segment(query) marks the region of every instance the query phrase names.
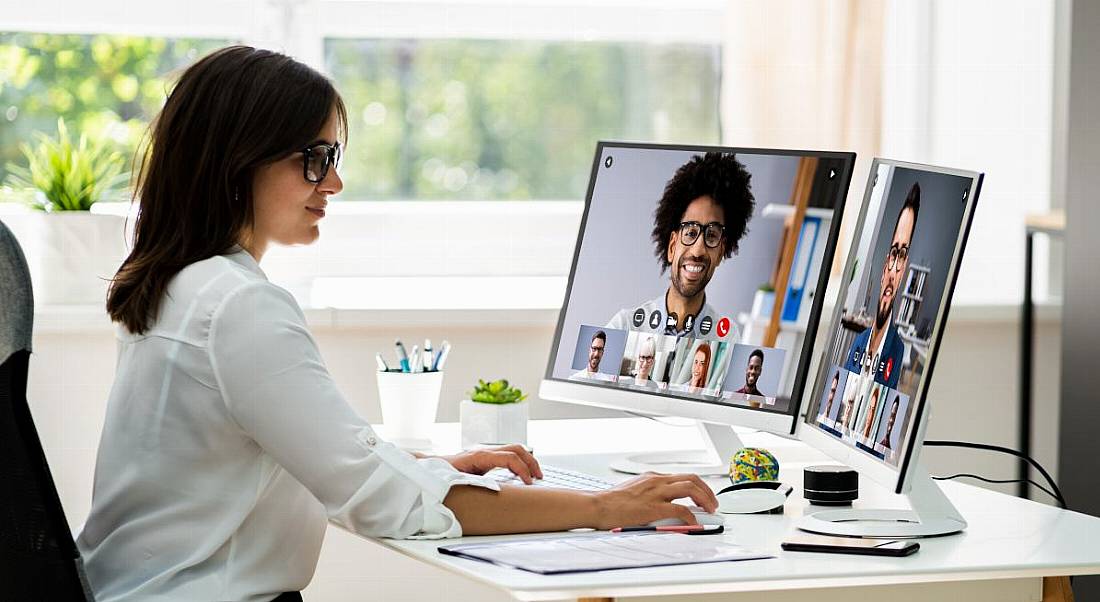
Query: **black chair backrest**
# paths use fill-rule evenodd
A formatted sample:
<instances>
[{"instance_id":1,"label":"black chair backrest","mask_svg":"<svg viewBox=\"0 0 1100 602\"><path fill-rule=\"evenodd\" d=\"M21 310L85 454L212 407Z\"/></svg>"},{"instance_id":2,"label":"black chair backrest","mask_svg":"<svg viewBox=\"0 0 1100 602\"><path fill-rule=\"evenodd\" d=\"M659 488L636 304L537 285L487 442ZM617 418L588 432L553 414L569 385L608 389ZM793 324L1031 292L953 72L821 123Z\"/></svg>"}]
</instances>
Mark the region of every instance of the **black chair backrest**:
<instances>
[{"instance_id":1,"label":"black chair backrest","mask_svg":"<svg viewBox=\"0 0 1100 602\"><path fill-rule=\"evenodd\" d=\"M25 259L18 243L6 226L0 221L0 486L3 492L0 496L0 600L93 600L85 578L80 557L63 511L26 399L26 392L33 319L33 300L30 277Z\"/></svg>"}]
</instances>

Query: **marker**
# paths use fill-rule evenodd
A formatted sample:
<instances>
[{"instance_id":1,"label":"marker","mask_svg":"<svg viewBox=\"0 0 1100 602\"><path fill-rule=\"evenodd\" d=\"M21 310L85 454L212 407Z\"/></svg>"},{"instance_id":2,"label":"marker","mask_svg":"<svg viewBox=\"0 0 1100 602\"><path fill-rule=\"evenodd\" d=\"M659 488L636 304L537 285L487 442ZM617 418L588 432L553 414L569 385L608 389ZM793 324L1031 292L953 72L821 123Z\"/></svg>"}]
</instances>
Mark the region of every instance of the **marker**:
<instances>
[{"instance_id":1,"label":"marker","mask_svg":"<svg viewBox=\"0 0 1100 602\"><path fill-rule=\"evenodd\" d=\"M422 371L427 372L433 371L434 360L432 347L430 339L425 339L425 345L423 350L422 365Z\"/></svg>"},{"instance_id":2,"label":"marker","mask_svg":"<svg viewBox=\"0 0 1100 602\"><path fill-rule=\"evenodd\" d=\"M410 368L408 356L404 347L400 340L395 340L395 348L400 368L402 372L409 372Z\"/></svg>"},{"instance_id":3,"label":"marker","mask_svg":"<svg viewBox=\"0 0 1100 602\"><path fill-rule=\"evenodd\" d=\"M619 527L611 529L610 532L615 533L638 532L652 531L686 533L697 531L706 530L705 525L676 525L654 526L643 526Z\"/></svg>"},{"instance_id":4,"label":"marker","mask_svg":"<svg viewBox=\"0 0 1100 602\"><path fill-rule=\"evenodd\" d=\"M443 368L450 351L451 347L450 343L448 341L444 340L441 346L439 354L434 363L433 370L436 371L441 371Z\"/></svg>"},{"instance_id":5,"label":"marker","mask_svg":"<svg viewBox=\"0 0 1100 602\"><path fill-rule=\"evenodd\" d=\"M419 345L414 345L408 359L410 367L409 371L415 373L421 371L420 354Z\"/></svg>"},{"instance_id":6,"label":"marker","mask_svg":"<svg viewBox=\"0 0 1100 602\"><path fill-rule=\"evenodd\" d=\"M388 372L389 368L384 359L380 351L376 355L376 361L379 371L384 372Z\"/></svg>"}]
</instances>

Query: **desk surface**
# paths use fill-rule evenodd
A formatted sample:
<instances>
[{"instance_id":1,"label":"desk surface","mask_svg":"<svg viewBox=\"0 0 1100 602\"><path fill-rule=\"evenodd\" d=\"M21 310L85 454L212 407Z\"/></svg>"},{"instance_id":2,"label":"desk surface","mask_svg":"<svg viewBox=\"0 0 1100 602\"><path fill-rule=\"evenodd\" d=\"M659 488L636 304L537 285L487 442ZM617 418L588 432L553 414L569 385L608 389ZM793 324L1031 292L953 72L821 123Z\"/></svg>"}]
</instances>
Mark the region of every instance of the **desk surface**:
<instances>
[{"instance_id":1,"label":"desk surface","mask_svg":"<svg viewBox=\"0 0 1100 602\"><path fill-rule=\"evenodd\" d=\"M381 540L383 545L414 558L509 592L520 600L546 600L582 597L765 591L773 590L952 581L967 581L1100 573L1100 518L1075 513L956 482L944 482L940 485L970 523L968 529L960 535L921 540L921 551L905 559L784 552L779 549L780 542L795 531L794 522L806 512L815 510L801 496L802 467L831 460L806 445L764 433L740 433L746 444L769 448L781 462L781 480L796 486L783 515L726 516L726 540L777 555L773 559L546 576L438 554L439 541L409 540ZM613 481L627 478L608 469L608 461L622 452L693 448L696 429L671 426L644 419L620 419L540 421L530 423L530 443L543 463L584 471ZM904 501L875 483L864 480L855 507L904 507ZM457 440L456 425L437 425L442 450L454 447L450 440ZM465 537L462 542L485 541L489 537ZM723 485L720 478L710 484ZM567 446L576 452L565 454Z\"/></svg>"}]
</instances>

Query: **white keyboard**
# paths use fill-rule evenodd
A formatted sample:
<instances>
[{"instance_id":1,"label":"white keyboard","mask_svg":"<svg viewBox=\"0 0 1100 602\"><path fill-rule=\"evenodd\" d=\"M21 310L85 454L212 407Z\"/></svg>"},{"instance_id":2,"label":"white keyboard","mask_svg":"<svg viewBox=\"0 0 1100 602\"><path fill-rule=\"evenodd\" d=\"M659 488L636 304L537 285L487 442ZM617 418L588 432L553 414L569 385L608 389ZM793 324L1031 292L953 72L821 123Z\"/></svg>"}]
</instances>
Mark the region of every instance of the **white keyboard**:
<instances>
[{"instance_id":1,"label":"white keyboard","mask_svg":"<svg viewBox=\"0 0 1100 602\"><path fill-rule=\"evenodd\" d=\"M602 479L583 473L550 466L542 465L543 479L535 479L531 486L588 491L597 491L609 489L615 485ZM492 478L501 484L521 486L525 486L522 480L508 469L498 468L488 472L485 476Z\"/></svg>"}]
</instances>

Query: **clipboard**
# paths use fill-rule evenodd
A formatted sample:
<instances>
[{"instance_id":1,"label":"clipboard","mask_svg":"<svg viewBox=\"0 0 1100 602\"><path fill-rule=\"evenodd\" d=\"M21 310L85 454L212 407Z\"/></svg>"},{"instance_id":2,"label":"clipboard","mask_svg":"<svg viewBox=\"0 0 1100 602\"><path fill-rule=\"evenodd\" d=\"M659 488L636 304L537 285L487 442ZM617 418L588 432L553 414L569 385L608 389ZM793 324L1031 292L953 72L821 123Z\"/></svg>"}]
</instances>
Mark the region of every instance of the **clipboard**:
<instances>
[{"instance_id":1,"label":"clipboard","mask_svg":"<svg viewBox=\"0 0 1100 602\"><path fill-rule=\"evenodd\" d=\"M648 567L761 559L774 557L713 537L692 537L681 533L651 532L612 533L602 532L553 537L531 538L440 546L437 551L443 554L491 563L500 566L546 575Z\"/></svg>"}]
</instances>

